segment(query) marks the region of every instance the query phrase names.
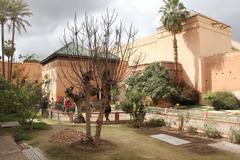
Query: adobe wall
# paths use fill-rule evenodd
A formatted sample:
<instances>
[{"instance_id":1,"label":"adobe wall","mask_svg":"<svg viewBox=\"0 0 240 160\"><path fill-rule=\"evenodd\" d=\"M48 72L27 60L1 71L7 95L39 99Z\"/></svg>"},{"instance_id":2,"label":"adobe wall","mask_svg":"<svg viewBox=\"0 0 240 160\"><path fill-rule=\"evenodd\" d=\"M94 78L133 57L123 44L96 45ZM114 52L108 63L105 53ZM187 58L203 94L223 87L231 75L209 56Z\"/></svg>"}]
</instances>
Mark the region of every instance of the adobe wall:
<instances>
[{"instance_id":1,"label":"adobe wall","mask_svg":"<svg viewBox=\"0 0 240 160\"><path fill-rule=\"evenodd\" d=\"M49 93L50 98L54 98L54 100L57 100L57 94L58 96L57 89L57 65L56 61L52 61L48 63L43 65L42 70L42 76L45 83L44 85L43 83L43 87L45 84L46 92L50 92Z\"/></svg>"},{"instance_id":2,"label":"adobe wall","mask_svg":"<svg viewBox=\"0 0 240 160\"><path fill-rule=\"evenodd\" d=\"M40 63L36 62L32 62L18 63L14 62L13 65L13 73L11 74L17 73L17 75L20 80L24 78L25 77L27 77L27 80L30 82L36 82L41 83L42 81L42 65ZM8 65L5 61L5 71L6 79L8 76L7 72L8 68ZM2 62L0 62L0 75L2 75Z\"/></svg>"},{"instance_id":3,"label":"adobe wall","mask_svg":"<svg viewBox=\"0 0 240 160\"><path fill-rule=\"evenodd\" d=\"M231 28L221 23L211 19L202 15L195 15L188 19L184 25L182 33L177 35L179 63L182 65L182 75L184 80L190 85L201 92L205 90L205 71L204 58L208 56L229 52L231 51ZM144 60L141 64L147 64L155 62L166 61L174 62L173 41L173 36L162 27L157 29L157 33L153 35L140 39L135 42L135 48L138 54L142 53L146 55Z\"/></svg>"},{"instance_id":4,"label":"adobe wall","mask_svg":"<svg viewBox=\"0 0 240 160\"><path fill-rule=\"evenodd\" d=\"M226 54L219 55L208 57L206 57L204 61L205 61L206 70L205 75L206 76L205 83L206 83L205 87L205 91L229 91L235 93L236 95L240 95L240 51L236 52L234 52Z\"/></svg>"}]
</instances>

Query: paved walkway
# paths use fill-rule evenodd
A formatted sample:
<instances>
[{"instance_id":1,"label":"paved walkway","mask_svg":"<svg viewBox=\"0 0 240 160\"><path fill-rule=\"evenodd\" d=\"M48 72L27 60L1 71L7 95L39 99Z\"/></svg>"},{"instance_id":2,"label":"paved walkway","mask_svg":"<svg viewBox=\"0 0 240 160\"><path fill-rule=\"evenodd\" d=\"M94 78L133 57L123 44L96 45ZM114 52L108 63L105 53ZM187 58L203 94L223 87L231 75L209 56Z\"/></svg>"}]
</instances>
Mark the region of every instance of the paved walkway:
<instances>
[{"instance_id":1,"label":"paved walkway","mask_svg":"<svg viewBox=\"0 0 240 160\"><path fill-rule=\"evenodd\" d=\"M15 142L13 138L10 136L0 136L0 160L26 160L28 159L24 156L19 147Z\"/></svg>"}]
</instances>

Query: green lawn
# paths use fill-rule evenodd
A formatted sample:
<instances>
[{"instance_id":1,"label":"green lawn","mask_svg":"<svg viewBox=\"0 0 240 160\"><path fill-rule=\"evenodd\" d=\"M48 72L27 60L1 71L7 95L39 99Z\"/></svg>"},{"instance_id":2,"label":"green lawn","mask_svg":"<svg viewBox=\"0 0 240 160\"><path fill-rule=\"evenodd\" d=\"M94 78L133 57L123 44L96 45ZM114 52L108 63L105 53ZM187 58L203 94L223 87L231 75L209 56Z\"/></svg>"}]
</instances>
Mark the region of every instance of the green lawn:
<instances>
[{"instance_id":1,"label":"green lawn","mask_svg":"<svg viewBox=\"0 0 240 160\"><path fill-rule=\"evenodd\" d=\"M51 121L53 127L49 130L43 130L35 132L29 133L28 134L35 139L28 142L41 149L45 153L49 160L115 160L143 160L147 159L152 160L231 160L240 160L240 155L236 155L234 154L216 150L207 146L206 142L201 142L201 140L196 141L195 143L189 146L181 147L176 147L151 138L147 135L152 134L158 133L162 132L158 129L131 129L127 127L122 125L118 125L104 126L103 131L103 138L110 141L114 144L114 147L106 151L97 152L83 151L79 150L75 150L69 145L55 145L48 142L48 138L62 129L66 127L71 127L64 125L54 124L54 121ZM71 126L84 132L84 125L79 126Z\"/></svg>"}]
</instances>

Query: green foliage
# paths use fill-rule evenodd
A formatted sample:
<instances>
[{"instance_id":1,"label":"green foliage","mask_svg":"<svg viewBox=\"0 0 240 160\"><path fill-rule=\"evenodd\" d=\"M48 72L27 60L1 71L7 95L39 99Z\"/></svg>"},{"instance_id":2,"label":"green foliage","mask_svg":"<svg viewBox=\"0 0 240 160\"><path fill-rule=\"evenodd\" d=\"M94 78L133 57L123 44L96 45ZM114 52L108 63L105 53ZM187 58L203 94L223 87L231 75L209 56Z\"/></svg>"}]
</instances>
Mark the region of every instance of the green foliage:
<instances>
[{"instance_id":1,"label":"green foliage","mask_svg":"<svg viewBox=\"0 0 240 160\"><path fill-rule=\"evenodd\" d=\"M133 103L129 102L123 102L121 105L122 110L127 113L130 114L132 114L134 109L134 107Z\"/></svg>"},{"instance_id":2,"label":"green foliage","mask_svg":"<svg viewBox=\"0 0 240 160\"><path fill-rule=\"evenodd\" d=\"M188 85L186 83L182 82L175 86L176 91L172 94L170 99L175 103L177 103L181 105L194 105L198 104L200 97L200 96L199 92Z\"/></svg>"},{"instance_id":3,"label":"green foliage","mask_svg":"<svg viewBox=\"0 0 240 160\"><path fill-rule=\"evenodd\" d=\"M46 130L50 129L50 127L47 123L41 122L34 122L33 125L33 129L40 130Z\"/></svg>"},{"instance_id":4,"label":"green foliage","mask_svg":"<svg viewBox=\"0 0 240 160\"><path fill-rule=\"evenodd\" d=\"M222 92L218 91L220 92L208 92L203 95L204 100L208 103L213 106L215 110L224 110L239 109L240 107L240 103L236 96L235 97L232 93L226 92Z\"/></svg>"},{"instance_id":5,"label":"green foliage","mask_svg":"<svg viewBox=\"0 0 240 160\"><path fill-rule=\"evenodd\" d=\"M177 33L181 32L183 27L182 24L184 22L185 22L189 14L189 13L185 7L183 3L180 2L180 0L164 0L165 5L164 6L160 8L159 12L162 14L161 21L164 27L169 31L173 33Z\"/></svg>"},{"instance_id":6,"label":"green foliage","mask_svg":"<svg viewBox=\"0 0 240 160\"><path fill-rule=\"evenodd\" d=\"M153 128L166 126L166 124L164 120L162 119L150 119L150 120L144 123L144 126L149 128Z\"/></svg>"},{"instance_id":7,"label":"green foliage","mask_svg":"<svg viewBox=\"0 0 240 160\"><path fill-rule=\"evenodd\" d=\"M206 123L204 126L204 132L207 137L217 139L222 137L222 133L221 132L217 130L216 126L214 124Z\"/></svg>"},{"instance_id":8,"label":"green foliage","mask_svg":"<svg viewBox=\"0 0 240 160\"><path fill-rule=\"evenodd\" d=\"M144 118L145 120L146 111L145 107L140 101L135 103L127 101L121 104L122 110L129 114L130 114L133 119L133 122L132 120L131 124L134 128L138 128L143 126Z\"/></svg>"},{"instance_id":9,"label":"green foliage","mask_svg":"<svg viewBox=\"0 0 240 160\"><path fill-rule=\"evenodd\" d=\"M3 113L7 113L5 114L10 113L18 111L17 110L15 98L16 94L15 89L10 83L3 78L1 76L0 81L0 111Z\"/></svg>"},{"instance_id":10,"label":"green foliage","mask_svg":"<svg viewBox=\"0 0 240 160\"><path fill-rule=\"evenodd\" d=\"M40 104L42 96L42 89L41 84L39 84L33 83L35 84L27 83L23 83L19 85L18 85L16 89L16 101L18 102L18 106L20 110L21 115L27 119L29 124L30 128L32 128L32 123L33 121L40 109Z\"/></svg>"},{"instance_id":11,"label":"green foliage","mask_svg":"<svg viewBox=\"0 0 240 160\"><path fill-rule=\"evenodd\" d=\"M240 144L240 128L238 127L239 128L233 127L231 127L229 131L229 140L231 143Z\"/></svg>"},{"instance_id":12,"label":"green foliage","mask_svg":"<svg viewBox=\"0 0 240 160\"><path fill-rule=\"evenodd\" d=\"M155 103L157 99L164 98L168 98L176 91L170 82L170 78L166 68L162 66L161 67L159 63L154 63L147 67L145 71L142 74L138 73L133 75L127 80L128 88L131 92L130 93L132 94L127 94L127 97L132 97L132 95L147 96L151 97Z\"/></svg>"},{"instance_id":13,"label":"green foliage","mask_svg":"<svg viewBox=\"0 0 240 160\"><path fill-rule=\"evenodd\" d=\"M14 135L16 136L14 138L16 142L26 141L31 140L34 138L28 135L24 134L19 133L21 134Z\"/></svg>"}]
</instances>

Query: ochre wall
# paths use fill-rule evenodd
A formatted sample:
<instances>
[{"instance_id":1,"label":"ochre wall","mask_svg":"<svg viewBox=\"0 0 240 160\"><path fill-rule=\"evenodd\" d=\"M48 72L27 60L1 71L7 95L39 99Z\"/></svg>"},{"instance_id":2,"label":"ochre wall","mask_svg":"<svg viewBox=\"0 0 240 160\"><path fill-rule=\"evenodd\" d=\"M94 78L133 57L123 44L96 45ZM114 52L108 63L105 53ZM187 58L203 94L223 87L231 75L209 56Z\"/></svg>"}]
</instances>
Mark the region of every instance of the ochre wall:
<instances>
[{"instance_id":1,"label":"ochre wall","mask_svg":"<svg viewBox=\"0 0 240 160\"><path fill-rule=\"evenodd\" d=\"M57 97L57 93L58 95L57 90L57 65L56 61L52 61L48 63L44 65L43 64L42 71L42 75L43 79L45 82L48 81L49 87L49 94L50 98L54 98L56 101Z\"/></svg>"},{"instance_id":2,"label":"ochre wall","mask_svg":"<svg viewBox=\"0 0 240 160\"><path fill-rule=\"evenodd\" d=\"M42 81L42 65L40 63L34 62L19 63L15 63L14 61L13 66L13 75L15 71L16 72L18 77L20 80L24 78L25 76L27 77L27 81L32 82L36 82L41 83ZM5 73L6 79L8 76L7 72L8 68L8 65L5 61ZM0 61L0 75L2 75L2 64Z\"/></svg>"},{"instance_id":3,"label":"ochre wall","mask_svg":"<svg viewBox=\"0 0 240 160\"><path fill-rule=\"evenodd\" d=\"M205 58L205 67L206 65L205 80L206 84L205 89L206 91L210 90L211 91L229 91L233 92L238 95L239 95L240 89L240 51L238 52L234 52L226 54L213 56Z\"/></svg>"}]
</instances>

